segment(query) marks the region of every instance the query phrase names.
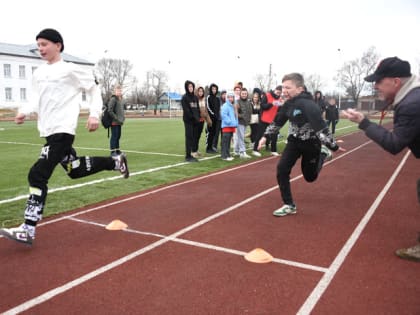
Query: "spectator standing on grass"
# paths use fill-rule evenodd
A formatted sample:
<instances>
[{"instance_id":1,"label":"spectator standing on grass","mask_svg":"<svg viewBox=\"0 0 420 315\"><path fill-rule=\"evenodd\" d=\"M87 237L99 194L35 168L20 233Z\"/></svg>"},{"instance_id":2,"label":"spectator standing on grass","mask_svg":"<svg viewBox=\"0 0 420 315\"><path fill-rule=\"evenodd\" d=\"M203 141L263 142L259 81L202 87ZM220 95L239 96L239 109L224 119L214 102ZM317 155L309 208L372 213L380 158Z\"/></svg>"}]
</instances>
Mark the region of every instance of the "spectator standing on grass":
<instances>
[{"instance_id":1,"label":"spectator standing on grass","mask_svg":"<svg viewBox=\"0 0 420 315\"><path fill-rule=\"evenodd\" d=\"M192 152L194 152L195 147L195 143L198 132L200 119L200 113L197 96L194 93L195 85L192 81L186 80L184 85L185 93L181 99L181 103L183 111L183 118L185 133L185 151L186 149L185 158L185 162L199 162L196 158L192 156Z\"/></svg>"},{"instance_id":2,"label":"spectator standing on grass","mask_svg":"<svg viewBox=\"0 0 420 315\"><path fill-rule=\"evenodd\" d=\"M328 101L328 104L325 109L325 118L329 129L331 125L331 132L334 136L335 132L337 123L338 125L339 117L339 111L335 98L331 97Z\"/></svg>"},{"instance_id":3,"label":"spectator standing on grass","mask_svg":"<svg viewBox=\"0 0 420 315\"><path fill-rule=\"evenodd\" d=\"M122 96L122 89L120 85L116 85L114 89L114 93L108 102L107 110L109 111L109 114L112 118L111 131L110 146L111 156L116 156L121 154L120 147L120 140L122 132L122 126L125 120L124 104Z\"/></svg>"},{"instance_id":4,"label":"spectator standing on grass","mask_svg":"<svg viewBox=\"0 0 420 315\"><path fill-rule=\"evenodd\" d=\"M37 45L41 58L47 62L37 68L33 74L33 94L29 103L20 108L15 118L17 124L24 124L25 117L35 111L38 115L38 128L41 137L45 138L46 142L41 151L39 158L31 168L28 175L29 186L29 194L24 211L24 223L17 227L0 229L0 234L15 241L31 245L35 238L36 225L42 218L48 192L48 182L56 166L60 163L71 179L88 176L103 170L116 170L121 172L126 179L129 175L126 158L123 153L112 157L78 157L72 145L74 141L80 110L79 102L82 91L85 91L87 100L89 104L89 115L86 126L89 132L95 131L98 127L102 106L102 100L99 89L91 72L87 71L72 63L63 61L61 55L64 48L63 38L59 32L53 29L44 29L36 37Z\"/></svg>"},{"instance_id":5,"label":"spectator standing on grass","mask_svg":"<svg viewBox=\"0 0 420 315\"><path fill-rule=\"evenodd\" d=\"M198 100L200 115L199 124L198 122L197 132L194 144L192 155L195 159L201 156L201 154L198 150L199 148L199 144L204 125L206 122L207 126L212 125L212 122L208 113L207 108L204 88L200 85L197 89L196 93Z\"/></svg>"},{"instance_id":6,"label":"spectator standing on grass","mask_svg":"<svg viewBox=\"0 0 420 315\"><path fill-rule=\"evenodd\" d=\"M299 158L301 158L301 167L304 178L308 182L314 182L317 178L322 168L324 161L328 160L332 158L332 154L329 149L335 151L339 149L326 124L321 115L320 109L314 102L310 94L304 91L304 79L302 75L298 73L292 73L284 76L282 80L283 90L283 94L286 100L284 104L279 110L273 123L267 128L265 137L260 140L259 147L264 145L267 137L271 134L276 132L289 121L290 127L286 145L277 166L277 180L283 201L284 205L272 213L276 216L283 216L297 213L297 208L291 193L290 174L293 167Z\"/></svg>"},{"instance_id":7,"label":"spectator standing on grass","mask_svg":"<svg viewBox=\"0 0 420 315\"><path fill-rule=\"evenodd\" d=\"M327 105L326 105L324 97L321 91L317 90L319 91L315 91L314 96L314 101L318 106L321 112L322 116L324 116L325 110Z\"/></svg>"},{"instance_id":8,"label":"spectator standing on grass","mask_svg":"<svg viewBox=\"0 0 420 315\"><path fill-rule=\"evenodd\" d=\"M263 95L261 103L261 109L260 120L258 128L258 138L254 145L254 149L252 153L255 156L261 156L261 153L259 151L258 144L259 140L263 137L267 127L273 122L278 110L282 105L283 102L281 98L282 90L282 86L280 85L275 88L275 89L268 92ZM266 136L266 141L270 143L271 155L278 156L277 147L277 141L279 133L279 129L277 132L267 135Z\"/></svg>"},{"instance_id":9,"label":"spectator standing on grass","mask_svg":"<svg viewBox=\"0 0 420 315\"><path fill-rule=\"evenodd\" d=\"M219 119L218 128L215 132L215 134L213 142L213 148L217 151L219 141L219 137L221 138L222 133L221 124L222 119L221 118L221 106L225 103L227 99L226 96L227 92L226 90L222 90L220 93L220 98L219 96L220 102Z\"/></svg>"},{"instance_id":10,"label":"spectator standing on grass","mask_svg":"<svg viewBox=\"0 0 420 315\"><path fill-rule=\"evenodd\" d=\"M246 152L245 137L245 133L246 129L249 124L251 119L252 109L252 105L248 97L248 91L246 88L242 88L238 102L237 100L238 108L238 118L237 137L236 146L234 149L235 152L239 152L239 158L252 158Z\"/></svg>"},{"instance_id":11,"label":"spectator standing on grass","mask_svg":"<svg viewBox=\"0 0 420 315\"><path fill-rule=\"evenodd\" d=\"M239 107L238 102L240 98L240 93L243 87L243 83L239 81L240 82L235 82L234 89L234 101L233 103L236 117L238 117L238 111ZM234 156L239 156L240 152L234 150L238 149L237 148L237 132L233 133L233 139L232 139L234 151Z\"/></svg>"},{"instance_id":12,"label":"spectator standing on grass","mask_svg":"<svg viewBox=\"0 0 420 315\"><path fill-rule=\"evenodd\" d=\"M221 112L222 123L221 124L222 131L221 152L221 156L222 160L228 161L232 161L234 157L231 157L230 150L231 143L233 135L235 132L238 125L238 121L234 106L234 97L235 97L233 92L227 92L226 102L222 105Z\"/></svg>"},{"instance_id":13,"label":"spectator standing on grass","mask_svg":"<svg viewBox=\"0 0 420 315\"><path fill-rule=\"evenodd\" d=\"M390 108L394 109L393 128L391 131L371 121L360 112L350 109L343 111L344 116L354 122L359 124L359 128L363 130L367 136L378 144L385 150L393 154L397 154L408 147L416 158L420 158L420 82L417 76L411 74L411 67L409 62L402 60L397 57L390 57L381 61L373 74L367 76L364 80L368 82L374 82L374 88L377 92L380 99L386 101L387 107L383 109ZM396 255L402 258L420 262L420 243L410 247L396 250ZM417 196L420 204L420 177L417 182ZM420 232L417 240L420 242Z\"/></svg>"},{"instance_id":14,"label":"spectator standing on grass","mask_svg":"<svg viewBox=\"0 0 420 315\"><path fill-rule=\"evenodd\" d=\"M252 107L252 111L250 123L250 127L251 133L250 132L251 148L253 149L255 143L258 139L257 140L258 132L258 126L260 113L261 99L261 94L262 92L258 89L254 89L254 90L251 102Z\"/></svg>"},{"instance_id":15,"label":"spectator standing on grass","mask_svg":"<svg viewBox=\"0 0 420 315\"><path fill-rule=\"evenodd\" d=\"M217 96L218 92L218 87L216 84L212 83L209 88L209 93L207 97L207 103L206 101L207 108L210 118L212 122L211 125L207 124L206 133L206 153L212 154L213 153L217 153L218 134L220 131L220 126L221 122L220 115L220 109L221 105L219 97Z\"/></svg>"}]
</instances>

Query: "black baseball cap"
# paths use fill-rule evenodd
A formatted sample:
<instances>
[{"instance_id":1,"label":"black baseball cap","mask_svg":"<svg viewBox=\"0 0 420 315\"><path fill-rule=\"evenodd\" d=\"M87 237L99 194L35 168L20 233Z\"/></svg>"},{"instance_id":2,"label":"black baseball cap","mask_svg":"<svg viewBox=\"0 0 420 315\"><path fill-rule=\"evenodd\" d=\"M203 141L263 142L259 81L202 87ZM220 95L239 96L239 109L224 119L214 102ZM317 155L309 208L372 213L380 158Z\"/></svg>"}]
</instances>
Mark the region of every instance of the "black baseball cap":
<instances>
[{"instance_id":1,"label":"black baseball cap","mask_svg":"<svg viewBox=\"0 0 420 315\"><path fill-rule=\"evenodd\" d=\"M411 70L409 62L402 60L397 57L390 57L382 60L378 65L374 73L364 78L365 81L370 82L377 82L381 80L386 77L411 77Z\"/></svg>"}]
</instances>

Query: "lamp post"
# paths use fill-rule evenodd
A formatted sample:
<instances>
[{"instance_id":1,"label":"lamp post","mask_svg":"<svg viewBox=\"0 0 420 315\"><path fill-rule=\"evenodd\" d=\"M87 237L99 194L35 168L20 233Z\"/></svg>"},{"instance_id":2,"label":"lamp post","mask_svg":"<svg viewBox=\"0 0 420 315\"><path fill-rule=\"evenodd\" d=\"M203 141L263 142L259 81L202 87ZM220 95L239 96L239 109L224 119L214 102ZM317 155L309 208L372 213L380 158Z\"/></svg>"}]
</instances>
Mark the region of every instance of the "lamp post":
<instances>
[{"instance_id":1,"label":"lamp post","mask_svg":"<svg viewBox=\"0 0 420 315\"><path fill-rule=\"evenodd\" d=\"M171 101L170 96L170 91L169 78L169 74L170 70L169 69L171 64L171 60L168 60L168 90L167 94L168 100L169 118L172 118Z\"/></svg>"},{"instance_id":2,"label":"lamp post","mask_svg":"<svg viewBox=\"0 0 420 315\"><path fill-rule=\"evenodd\" d=\"M342 58L341 57L341 49L339 48L336 50L338 51L339 67L339 84L338 101L338 108L341 109L341 91L342 83L341 68L340 70Z\"/></svg>"}]
</instances>

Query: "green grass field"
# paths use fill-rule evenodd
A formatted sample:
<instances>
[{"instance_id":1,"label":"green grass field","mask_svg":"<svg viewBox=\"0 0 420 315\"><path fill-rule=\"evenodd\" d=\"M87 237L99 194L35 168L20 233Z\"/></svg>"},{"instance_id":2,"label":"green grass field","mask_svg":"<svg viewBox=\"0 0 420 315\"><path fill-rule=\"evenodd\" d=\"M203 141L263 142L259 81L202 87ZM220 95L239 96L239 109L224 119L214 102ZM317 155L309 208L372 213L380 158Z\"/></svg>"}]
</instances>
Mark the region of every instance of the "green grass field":
<instances>
[{"instance_id":1,"label":"green grass field","mask_svg":"<svg viewBox=\"0 0 420 315\"><path fill-rule=\"evenodd\" d=\"M106 171L80 179L72 180L65 173L61 166L57 166L49 182L49 193L43 218L56 214L160 185L226 168L232 165L248 162L238 158L231 162L222 161L218 155L202 155L209 158L193 164L184 163L185 150L183 121L179 118L137 118L127 120L123 128L120 144L123 151L126 151L131 175L129 179L123 179L118 172ZM35 121L27 121L22 125L1 121L0 126L0 148L2 155L0 166L0 227L14 226L21 222L28 190L27 175L30 168L39 155L44 139L40 138ZM86 120L80 119L74 146L79 156L109 156L109 141L106 130L101 127L95 132L90 133L84 128ZM337 136L357 130L357 125L342 119L337 127ZM200 143L200 151L205 153L205 134L203 130ZM282 151L284 146L283 139L279 141L278 152ZM288 126L283 126L281 134L286 135ZM262 150L263 156L270 154Z\"/></svg>"}]
</instances>

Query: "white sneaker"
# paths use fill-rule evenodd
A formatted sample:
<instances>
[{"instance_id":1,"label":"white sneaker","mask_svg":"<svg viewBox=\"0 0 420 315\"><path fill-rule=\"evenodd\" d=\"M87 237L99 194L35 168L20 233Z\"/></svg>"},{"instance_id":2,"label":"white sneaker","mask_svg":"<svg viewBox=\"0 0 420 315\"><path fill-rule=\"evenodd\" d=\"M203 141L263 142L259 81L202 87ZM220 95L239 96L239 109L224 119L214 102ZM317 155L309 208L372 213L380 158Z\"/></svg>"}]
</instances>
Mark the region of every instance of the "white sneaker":
<instances>
[{"instance_id":1,"label":"white sneaker","mask_svg":"<svg viewBox=\"0 0 420 315\"><path fill-rule=\"evenodd\" d=\"M0 235L1 235L9 239L29 245L32 245L33 241L35 238L34 231L32 231L32 235L30 232L26 225L27 224L22 223L19 227L7 229L7 228L0 229Z\"/></svg>"},{"instance_id":2,"label":"white sneaker","mask_svg":"<svg viewBox=\"0 0 420 315\"><path fill-rule=\"evenodd\" d=\"M275 216L285 216L289 214L296 214L297 210L295 205L289 205L285 204L280 208L274 211L273 214Z\"/></svg>"},{"instance_id":3,"label":"white sneaker","mask_svg":"<svg viewBox=\"0 0 420 315\"><path fill-rule=\"evenodd\" d=\"M257 157L261 157L262 156L260 152L256 151L253 151L252 154L253 155Z\"/></svg>"},{"instance_id":4,"label":"white sneaker","mask_svg":"<svg viewBox=\"0 0 420 315\"><path fill-rule=\"evenodd\" d=\"M271 155L274 156L278 156L281 155L277 152L271 152Z\"/></svg>"},{"instance_id":5,"label":"white sneaker","mask_svg":"<svg viewBox=\"0 0 420 315\"><path fill-rule=\"evenodd\" d=\"M232 157L228 157L226 158L222 158L222 160L227 161L232 161L235 159Z\"/></svg>"},{"instance_id":6,"label":"white sneaker","mask_svg":"<svg viewBox=\"0 0 420 315\"><path fill-rule=\"evenodd\" d=\"M240 158L246 158L244 159L251 158L251 156L250 156L245 152L241 152L243 153L240 153Z\"/></svg>"},{"instance_id":7,"label":"white sneaker","mask_svg":"<svg viewBox=\"0 0 420 315\"><path fill-rule=\"evenodd\" d=\"M129 172L128 168L126 155L123 153L120 154L116 156L112 156L115 161L115 170L119 170L121 174L122 174L124 178L128 178L129 176Z\"/></svg>"}]
</instances>

